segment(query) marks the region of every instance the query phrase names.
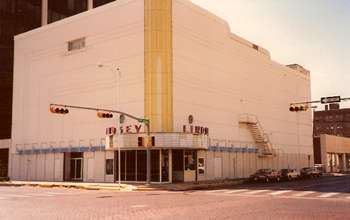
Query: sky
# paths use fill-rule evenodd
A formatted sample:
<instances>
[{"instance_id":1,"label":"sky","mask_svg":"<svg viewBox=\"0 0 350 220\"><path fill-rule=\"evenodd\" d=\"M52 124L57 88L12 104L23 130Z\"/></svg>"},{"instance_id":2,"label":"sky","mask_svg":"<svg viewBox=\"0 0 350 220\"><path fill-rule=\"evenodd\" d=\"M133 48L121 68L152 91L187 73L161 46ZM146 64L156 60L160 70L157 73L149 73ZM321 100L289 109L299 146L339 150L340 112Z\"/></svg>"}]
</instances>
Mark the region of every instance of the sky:
<instances>
[{"instance_id":1,"label":"sky","mask_svg":"<svg viewBox=\"0 0 350 220\"><path fill-rule=\"evenodd\" d=\"M282 64L288 64L297 63L311 71L311 92L313 100L318 100L322 97L327 96L340 95L343 97L350 97L350 64L350 0L190 0L194 3L204 8L222 18L228 22L232 32L248 40L265 48L270 51L272 59ZM345 105L349 106L350 102Z\"/></svg>"}]
</instances>

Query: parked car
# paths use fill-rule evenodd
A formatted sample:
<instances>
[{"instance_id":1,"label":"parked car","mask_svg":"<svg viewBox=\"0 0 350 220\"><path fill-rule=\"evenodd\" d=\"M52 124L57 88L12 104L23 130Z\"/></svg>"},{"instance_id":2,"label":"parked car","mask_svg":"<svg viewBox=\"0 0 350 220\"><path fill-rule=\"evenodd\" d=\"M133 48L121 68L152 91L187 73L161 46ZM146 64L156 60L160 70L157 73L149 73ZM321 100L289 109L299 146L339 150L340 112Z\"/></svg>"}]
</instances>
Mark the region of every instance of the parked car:
<instances>
[{"instance_id":1,"label":"parked car","mask_svg":"<svg viewBox=\"0 0 350 220\"><path fill-rule=\"evenodd\" d=\"M305 167L301 169L300 174L301 172L301 177L305 178L309 178L320 177L322 175L322 171L319 169L315 167Z\"/></svg>"},{"instance_id":2,"label":"parked car","mask_svg":"<svg viewBox=\"0 0 350 220\"><path fill-rule=\"evenodd\" d=\"M315 164L314 167L314 168L318 169L321 173L327 172L325 170L324 164Z\"/></svg>"},{"instance_id":3,"label":"parked car","mask_svg":"<svg viewBox=\"0 0 350 220\"><path fill-rule=\"evenodd\" d=\"M282 169L280 173L281 173L281 179L290 180L296 179L300 177L300 172L298 170L294 169Z\"/></svg>"},{"instance_id":4,"label":"parked car","mask_svg":"<svg viewBox=\"0 0 350 220\"><path fill-rule=\"evenodd\" d=\"M272 169L260 169L255 172L255 173L250 176L250 180L255 181L262 181L266 182L275 181L280 181L281 177L280 172Z\"/></svg>"}]
</instances>

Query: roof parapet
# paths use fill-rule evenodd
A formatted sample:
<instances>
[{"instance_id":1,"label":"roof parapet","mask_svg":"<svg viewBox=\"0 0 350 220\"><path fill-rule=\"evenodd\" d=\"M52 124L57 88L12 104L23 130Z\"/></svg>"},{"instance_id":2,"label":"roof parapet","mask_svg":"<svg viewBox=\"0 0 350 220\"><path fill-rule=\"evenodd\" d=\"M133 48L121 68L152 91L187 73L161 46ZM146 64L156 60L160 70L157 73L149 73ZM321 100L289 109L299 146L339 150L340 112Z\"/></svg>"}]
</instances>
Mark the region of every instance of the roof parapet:
<instances>
[{"instance_id":1,"label":"roof parapet","mask_svg":"<svg viewBox=\"0 0 350 220\"><path fill-rule=\"evenodd\" d=\"M288 64L290 65L285 65L288 67L301 73L305 75L305 76L309 76L310 75L310 71L306 69L302 66L298 64Z\"/></svg>"},{"instance_id":2,"label":"roof parapet","mask_svg":"<svg viewBox=\"0 0 350 220\"><path fill-rule=\"evenodd\" d=\"M233 41L234 40L239 43L255 50L266 56L270 59L271 59L270 52L266 49L256 44L252 43L249 41L233 33L230 33L230 37Z\"/></svg>"}]
</instances>

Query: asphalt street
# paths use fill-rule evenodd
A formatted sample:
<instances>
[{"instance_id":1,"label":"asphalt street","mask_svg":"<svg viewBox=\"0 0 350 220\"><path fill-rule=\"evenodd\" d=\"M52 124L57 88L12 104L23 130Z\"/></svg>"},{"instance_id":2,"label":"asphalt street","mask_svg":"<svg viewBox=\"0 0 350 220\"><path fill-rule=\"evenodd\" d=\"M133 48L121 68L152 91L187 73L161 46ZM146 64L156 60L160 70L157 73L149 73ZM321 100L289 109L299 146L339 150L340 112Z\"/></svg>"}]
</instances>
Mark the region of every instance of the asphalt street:
<instances>
[{"instance_id":1,"label":"asphalt street","mask_svg":"<svg viewBox=\"0 0 350 220\"><path fill-rule=\"evenodd\" d=\"M234 186L222 189L176 192L162 191L140 192L124 192L100 190L85 190L61 188L15 187L0 187L0 220L15 219L256 219L349 219L350 205L350 177L345 175L340 177L324 177L317 179L266 184L259 183Z\"/></svg>"}]
</instances>

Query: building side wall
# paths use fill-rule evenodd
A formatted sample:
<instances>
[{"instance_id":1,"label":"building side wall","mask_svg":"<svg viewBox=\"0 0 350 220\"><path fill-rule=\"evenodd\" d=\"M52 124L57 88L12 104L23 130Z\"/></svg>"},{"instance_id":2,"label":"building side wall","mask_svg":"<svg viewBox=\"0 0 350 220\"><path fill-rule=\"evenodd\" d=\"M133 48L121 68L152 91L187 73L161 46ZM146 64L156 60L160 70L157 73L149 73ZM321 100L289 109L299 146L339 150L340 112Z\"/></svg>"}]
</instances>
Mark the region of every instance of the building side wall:
<instances>
[{"instance_id":1,"label":"building side wall","mask_svg":"<svg viewBox=\"0 0 350 220\"><path fill-rule=\"evenodd\" d=\"M198 158L204 158L206 163L205 168L205 174L198 174L198 181L212 180L219 179L233 179L244 178L248 177L258 169L267 168L273 168L279 170L285 168L303 167L307 167L313 164L313 160L308 161L307 155L300 155L297 153L289 153L279 154L278 156L269 158L262 159L258 157L257 153L239 152L233 152L211 151L198 151ZM220 162L216 164L215 160Z\"/></svg>"},{"instance_id":2,"label":"building side wall","mask_svg":"<svg viewBox=\"0 0 350 220\"><path fill-rule=\"evenodd\" d=\"M291 158L290 167L300 168L302 166L307 165L308 155L312 155L312 124L310 112L292 113L288 111L289 103L301 100L310 100L310 81L309 76L279 64L271 60L269 54L266 50L254 49L253 44L232 35L226 22L204 10L186 1L176 0L173 3L173 47L174 71L173 75L174 89L174 131L182 131L182 126L187 123L188 115L192 114L194 118L194 124L210 128L211 144L221 146L231 140L235 146L255 145L251 134L245 126L240 126L238 122L241 114L253 114L258 118L264 130L270 137L273 145L279 155L280 162L284 158ZM275 159L264 159L261 166L272 167Z\"/></svg>"},{"instance_id":3,"label":"building side wall","mask_svg":"<svg viewBox=\"0 0 350 220\"><path fill-rule=\"evenodd\" d=\"M106 128L116 126L116 116L112 119L99 119L94 111L70 110L69 114L65 115L53 114L49 112L49 103L55 103L121 110L137 116L143 117L144 113L144 6L143 1L131 0L121 0L57 22L15 37L14 100L13 104L12 155L18 149L31 149L92 146L100 146L104 141ZM100 167L103 163L101 154L86 153L84 162L88 163L89 158L94 158L94 162L90 161L89 164L97 164L93 173L97 180L103 180L103 175L97 170L105 171ZM13 167L13 175L21 179L28 178L32 171L29 165L24 166L25 162ZM85 37L85 48L79 50L68 52L67 47L67 41ZM53 165L56 161L47 153L47 160ZM127 119L124 124L135 124L133 120ZM47 173L46 177L54 179L53 173ZM121 73L120 79L116 67L120 67ZM104 67L99 69L98 65L103 63ZM27 175L26 168L31 170ZM55 179L62 179L61 175ZM36 160L30 157L30 161ZM86 181L87 176L83 176ZM22 165L24 170L20 169Z\"/></svg>"},{"instance_id":4,"label":"building side wall","mask_svg":"<svg viewBox=\"0 0 350 220\"><path fill-rule=\"evenodd\" d=\"M350 138L335 136L323 134L321 134L320 137L320 142L321 148L325 149L325 152L338 153L346 153L350 154Z\"/></svg>"}]
</instances>

